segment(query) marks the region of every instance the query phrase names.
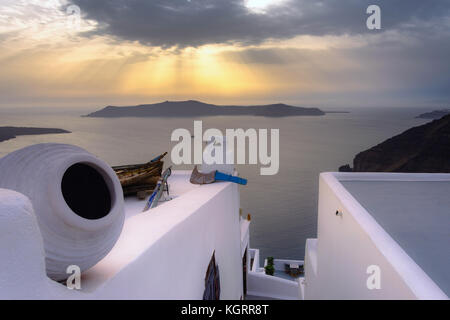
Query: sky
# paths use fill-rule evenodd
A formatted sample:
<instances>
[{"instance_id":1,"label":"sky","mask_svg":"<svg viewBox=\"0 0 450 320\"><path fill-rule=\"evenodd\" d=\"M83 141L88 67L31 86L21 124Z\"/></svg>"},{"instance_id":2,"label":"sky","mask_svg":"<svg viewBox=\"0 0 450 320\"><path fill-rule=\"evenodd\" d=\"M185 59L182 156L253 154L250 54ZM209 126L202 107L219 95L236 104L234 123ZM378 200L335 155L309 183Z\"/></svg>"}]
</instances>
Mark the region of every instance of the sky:
<instances>
[{"instance_id":1,"label":"sky","mask_svg":"<svg viewBox=\"0 0 450 320\"><path fill-rule=\"evenodd\" d=\"M194 99L217 104L254 104L279 102L302 106L336 107L355 106L411 106L450 107L450 0L320 0L42 0L0 0L0 106L85 106L130 105L163 101ZM381 30L369 30L366 25L368 5L377 4L381 10Z\"/></svg>"}]
</instances>

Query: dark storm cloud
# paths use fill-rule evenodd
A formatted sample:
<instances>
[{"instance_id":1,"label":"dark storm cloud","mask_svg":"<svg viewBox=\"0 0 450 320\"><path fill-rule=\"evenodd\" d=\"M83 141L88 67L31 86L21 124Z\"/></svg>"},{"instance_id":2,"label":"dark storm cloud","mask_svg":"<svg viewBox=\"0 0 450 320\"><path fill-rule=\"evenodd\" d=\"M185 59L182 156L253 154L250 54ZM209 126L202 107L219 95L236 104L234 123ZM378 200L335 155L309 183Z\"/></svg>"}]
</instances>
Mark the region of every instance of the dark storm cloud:
<instances>
[{"instance_id":1,"label":"dark storm cloud","mask_svg":"<svg viewBox=\"0 0 450 320\"><path fill-rule=\"evenodd\" d=\"M301 35L329 35L356 34L370 32L366 27L366 9L371 4L380 5L382 12L382 30L405 27L413 27L415 23L425 20L438 25L449 16L450 1L446 0L425 1L421 0L329 0L317 1L297 0L287 0L279 5L274 5L265 9L265 13L257 13L249 10L244 4L244 0L75 0L71 0L71 3L78 5L85 18L97 21L100 25L94 33L114 36L122 40L138 41L142 44L167 47L172 46L186 47L215 43L233 43L256 44L268 39L283 39Z\"/></svg>"}]
</instances>

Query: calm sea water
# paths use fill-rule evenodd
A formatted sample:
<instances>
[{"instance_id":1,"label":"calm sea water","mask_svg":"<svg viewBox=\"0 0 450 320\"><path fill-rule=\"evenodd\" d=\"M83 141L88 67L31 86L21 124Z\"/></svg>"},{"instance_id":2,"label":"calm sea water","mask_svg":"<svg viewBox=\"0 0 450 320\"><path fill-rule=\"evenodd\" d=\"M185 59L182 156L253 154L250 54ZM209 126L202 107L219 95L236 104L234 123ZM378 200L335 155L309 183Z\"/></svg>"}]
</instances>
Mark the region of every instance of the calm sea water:
<instances>
[{"instance_id":1,"label":"calm sea water","mask_svg":"<svg viewBox=\"0 0 450 320\"><path fill-rule=\"evenodd\" d=\"M397 108L347 109L352 113L344 114L328 114L322 117L293 117L276 119L259 117L209 117L201 119L185 119L125 118L116 119L84 118L80 116L96 109L80 109L45 108L23 109L0 109L0 126L21 126L54 127L69 130L72 134L24 136L0 143L0 157L20 148L37 143L52 142L73 144L84 148L100 157L111 165L145 162L164 151L170 151L173 145L170 141L171 132L177 128L185 128L193 131L193 120L203 120L203 128L245 128L280 128L280 172L274 176L260 176L258 166L238 166L240 175L249 179L249 184L241 189L241 205L245 214L250 213L252 217L250 246L261 249L262 257L271 256L282 258L303 259L306 238L316 237L317 219L318 184L319 172L336 171L340 165L351 163L356 154L412 127L428 121L414 118L417 114L429 110Z\"/></svg>"}]
</instances>

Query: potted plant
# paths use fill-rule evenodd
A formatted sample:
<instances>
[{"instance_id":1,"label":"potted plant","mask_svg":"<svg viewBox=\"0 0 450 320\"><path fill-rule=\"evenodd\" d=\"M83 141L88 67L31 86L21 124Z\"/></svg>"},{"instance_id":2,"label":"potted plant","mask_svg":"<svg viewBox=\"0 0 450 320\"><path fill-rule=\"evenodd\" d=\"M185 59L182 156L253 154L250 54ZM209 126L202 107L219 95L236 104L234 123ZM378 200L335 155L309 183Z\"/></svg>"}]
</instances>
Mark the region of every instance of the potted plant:
<instances>
[{"instance_id":1,"label":"potted plant","mask_svg":"<svg viewBox=\"0 0 450 320\"><path fill-rule=\"evenodd\" d=\"M273 265L267 265L263 268L265 269L265 273L268 275L273 276L274 274L274 272L275 270Z\"/></svg>"},{"instance_id":2,"label":"potted plant","mask_svg":"<svg viewBox=\"0 0 450 320\"><path fill-rule=\"evenodd\" d=\"M267 260L267 265L264 267L265 271L266 274L269 275L273 276L274 274L275 269L274 266L274 258L272 257L268 257Z\"/></svg>"}]
</instances>

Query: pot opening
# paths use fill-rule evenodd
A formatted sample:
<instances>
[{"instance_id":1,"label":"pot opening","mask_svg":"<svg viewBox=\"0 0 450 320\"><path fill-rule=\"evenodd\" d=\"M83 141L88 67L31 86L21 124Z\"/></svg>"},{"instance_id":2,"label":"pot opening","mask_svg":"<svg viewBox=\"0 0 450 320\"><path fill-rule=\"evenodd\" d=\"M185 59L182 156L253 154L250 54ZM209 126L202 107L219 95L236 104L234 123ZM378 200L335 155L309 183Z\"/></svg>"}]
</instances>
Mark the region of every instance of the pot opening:
<instances>
[{"instance_id":1,"label":"pot opening","mask_svg":"<svg viewBox=\"0 0 450 320\"><path fill-rule=\"evenodd\" d=\"M112 203L112 199L111 192L103 176L94 168L86 164L78 163L69 167L63 175L61 186L62 194L66 203L74 213L86 219L93 220L99 219L108 215L111 209Z\"/></svg>"}]
</instances>

